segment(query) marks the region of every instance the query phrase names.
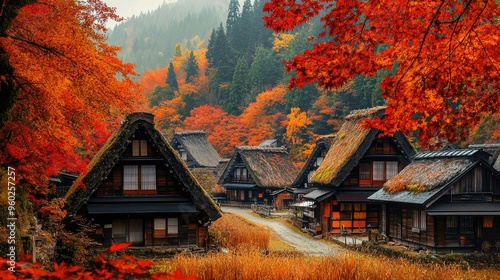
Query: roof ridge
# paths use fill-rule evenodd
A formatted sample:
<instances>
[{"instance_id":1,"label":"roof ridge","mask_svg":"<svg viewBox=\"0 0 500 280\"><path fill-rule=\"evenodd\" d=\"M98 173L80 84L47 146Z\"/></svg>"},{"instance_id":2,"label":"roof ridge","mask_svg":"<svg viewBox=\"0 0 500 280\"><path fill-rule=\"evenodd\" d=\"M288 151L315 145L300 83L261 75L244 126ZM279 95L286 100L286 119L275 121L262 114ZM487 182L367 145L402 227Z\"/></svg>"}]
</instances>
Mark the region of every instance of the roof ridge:
<instances>
[{"instance_id":1,"label":"roof ridge","mask_svg":"<svg viewBox=\"0 0 500 280\"><path fill-rule=\"evenodd\" d=\"M376 106L378 107L373 107L364 109L352 110L345 118L345 120L351 120L364 118L376 116L382 117L385 113L385 108L386 110L387 106Z\"/></svg>"},{"instance_id":2,"label":"roof ridge","mask_svg":"<svg viewBox=\"0 0 500 280\"><path fill-rule=\"evenodd\" d=\"M439 151L426 151L417 153L414 157L415 160L423 159L444 158L458 158L471 157L475 155L479 152L481 152L484 150L477 148L475 149L471 148L468 148L464 149L458 149Z\"/></svg>"}]
</instances>

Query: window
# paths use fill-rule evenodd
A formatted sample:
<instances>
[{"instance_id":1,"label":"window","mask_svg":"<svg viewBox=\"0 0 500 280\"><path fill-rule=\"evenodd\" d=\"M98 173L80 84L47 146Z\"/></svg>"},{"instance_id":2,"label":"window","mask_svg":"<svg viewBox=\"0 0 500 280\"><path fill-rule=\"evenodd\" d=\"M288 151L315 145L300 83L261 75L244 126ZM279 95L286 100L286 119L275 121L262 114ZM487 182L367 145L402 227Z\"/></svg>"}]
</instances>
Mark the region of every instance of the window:
<instances>
[{"instance_id":1,"label":"window","mask_svg":"<svg viewBox=\"0 0 500 280\"><path fill-rule=\"evenodd\" d=\"M148 154L148 141L146 140L132 140L132 156L147 156Z\"/></svg>"},{"instance_id":2,"label":"window","mask_svg":"<svg viewBox=\"0 0 500 280\"><path fill-rule=\"evenodd\" d=\"M158 219L154 219L154 237L157 238L165 238L166 236L166 219L162 218L156 218Z\"/></svg>"},{"instance_id":3,"label":"window","mask_svg":"<svg viewBox=\"0 0 500 280\"><path fill-rule=\"evenodd\" d=\"M142 165L141 168L141 186L143 190L155 190L156 188L156 166L154 165Z\"/></svg>"},{"instance_id":4,"label":"window","mask_svg":"<svg viewBox=\"0 0 500 280\"><path fill-rule=\"evenodd\" d=\"M251 198L252 198L252 191L248 191L248 197Z\"/></svg>"},{"instance_id":5,"label":"window","mask_svg":"<svg viewBox=\"0 0 500 280\"><path fill-rule=\"evenodd\" d=\"M493 228L493 216L484 216L483 219L483 228Z\"/></svg>"},{"instance_id":6,"label":"window","mask_svg":"<svg viewBox=\"0 0 500 280\"><path fill-rule=\"evenodd\" d=\"M234 171L234 176L235 180L240 181L246 181L248 178L248 172L246 168L236 168Z\"/></svg>"},{"instance_id":7,"label":"window","mask_svg":"<svg viewBox=\"0 0 500 280\"><path fill-rule=\"evenodd\" d=\"M316 160L315 166L320 166L320 165L322 162L324 158L325 157L317 157Z\"/></svg>"},{"instance_id":8,"label":"window","mask_svg":"<svg viewBox=\"0 0 500 280\"><path fill-rule=\"evenodd\" d=\"M396 175L397 175L398 171L398 162L396 161L389 161L391 162L386 162L386 178L384 179L388 180L392 178Z\"/></svg>"},{"instance_id":9,"label":"window","mask_svg":"<svg viewBox=\"0 0 500 280\"><path fill-rule=\"evenodd\" d=\"M123 189L126 194L127 191L132 192L141 190L146 191L156 191L156 165L125 165L123 171L124 169L124 174Z\"/></svg>"},{"instance_id":10,"label":"window","mask_svg":"<svg viewBox=\"0 0 500 280\"><path fill-rule=\"evenodd\" d=\"M459 221L459 230L461 234L469 234L473 233L473 220L471 216L460 216Z\"/></svg>"},{"instance_id":11,"label":"window","mask_svg":"<svg viewBox=\"0 0 500 280\"><path fill-rule=\"evenodd\" d=\"M245 200L245 192L244 191L240 191L240 200L243 201Z\"/></svg>"},{"instance_id":12,"label":"window","mask_svg":"<svg viewBox=\"0 0 500 280\"><path fill-rule=\"evenodd\" d=\"M136 165L125 165L124 168L124 182L123 189L126 190L137 190L139 189L138 184L138 166Z\"/></svg>"},{"instance_id":13,"label":"window","mask_svg":"<svg viewBox=\"0 0 500 280\"><path fill-rule=\"evenodd\" d=\"M167 231L168 235L177 235L178 233L178 218L168 218L168 227Z\"/></svg>"},{"instance_id":14,"label":"window","mask_svg":"<svg viewBox=\"0 0 500 280\"><path fill-rule=\"evenodd\" d=\"M446 233L449 234L454 234L458 233L458 217L456 216L447 216L446 219Z\"/></svg>"},{"instance_id":15,"label":"window","mask_svg":"<svg viewBox=\"0 0 500 280\"><path fill-rule=\"evenodd\" d=\"M371 171L371 167L369 162L361 162L359 166L359 179L362 180L368 180L372 179L370 177Z\"/></svg>"},{"instance_id":16,"label":"window","mask_svg":"<svg viewBox=\"0 0 500 280\"><path fill-rule=\"evenodd\" d=\"M373 180L376 181L384 181L384 173L385 162L381 161L374 161L373 164Z\"/></svg>"},{"instance_id":17,"label":"window","mask_svg":"<svg viewBox=\"0 0 500 280\"><path fill-rule=\"evenodd\" d=\"M426 213L425 211L413 210L412 215L412 226L413 228L417 228L421 230L426 230Z\"/></svg>"}]
</instances>

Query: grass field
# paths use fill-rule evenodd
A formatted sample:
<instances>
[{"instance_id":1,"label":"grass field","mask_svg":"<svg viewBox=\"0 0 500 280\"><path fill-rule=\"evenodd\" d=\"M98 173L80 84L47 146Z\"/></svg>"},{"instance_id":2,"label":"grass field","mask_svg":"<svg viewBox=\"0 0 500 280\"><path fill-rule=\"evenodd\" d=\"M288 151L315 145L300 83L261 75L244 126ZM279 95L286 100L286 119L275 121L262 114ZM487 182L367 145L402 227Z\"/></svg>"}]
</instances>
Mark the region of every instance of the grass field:
<instances>
[{"instance_id":1,"label":"grass field","mask_svg":"<svg viewBox=\"0 0 500 280\"><path fill-rule=\"evenodd\" d=\"M258 227L234 215L225 215L215 223L210 232L227 251L223 252L211 252L205 255L180 254L172 259L163 260L158 262L155 269L160 271L171 272L179 268L184 275L193 276L203 279L236 279L241 280L266 279L270 280L277 279L399 279L437 279L441 280L456 279L500 279L500 270L490 269L477 270L469 268L465 269L458 264L447 265L439 264L425 264L415 263L403 258L391 258L380 256L375 256L354 252L346 252L338 256L320 257L308 257L298 253L289 246L275 238L269 229Z\"/></svg>"}]
</instances>

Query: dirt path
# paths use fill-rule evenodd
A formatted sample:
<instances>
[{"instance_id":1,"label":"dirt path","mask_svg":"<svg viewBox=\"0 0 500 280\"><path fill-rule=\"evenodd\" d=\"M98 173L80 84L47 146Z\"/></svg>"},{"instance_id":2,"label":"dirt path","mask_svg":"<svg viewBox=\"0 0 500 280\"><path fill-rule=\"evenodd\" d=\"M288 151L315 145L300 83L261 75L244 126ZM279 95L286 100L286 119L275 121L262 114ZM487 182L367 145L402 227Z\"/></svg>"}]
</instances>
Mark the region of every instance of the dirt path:
<instances>
[{"instance_id":1,"label":"dirt path","mask_svg":"<svg viewBox=\"0 0 500 280\"><path fill-rule=\"evenodd\" d=\"M298 251L308 255L319 256L336 255L346 250L335 244L326 242L322 240L318 240L313 237L298 233L277 221L258 217L252 214L250 209L243 209L232 207L222 207L223 212L236 214L248 220L253 223L267 227L271 229L280 237L282 241L296 249Z\"/></svg>"}]
</instances>

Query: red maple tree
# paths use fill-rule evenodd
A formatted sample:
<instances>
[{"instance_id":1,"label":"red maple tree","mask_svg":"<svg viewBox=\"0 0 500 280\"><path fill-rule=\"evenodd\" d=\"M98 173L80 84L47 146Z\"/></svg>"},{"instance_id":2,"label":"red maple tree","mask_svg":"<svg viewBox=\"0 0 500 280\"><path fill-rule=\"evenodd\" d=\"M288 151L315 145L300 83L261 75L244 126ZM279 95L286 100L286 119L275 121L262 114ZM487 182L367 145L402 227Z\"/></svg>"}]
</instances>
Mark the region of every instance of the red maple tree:
<instances>
[{"instance_id":1,"label":"red maple tree","mask_svg":"<svg viewBox=\"0 0 500 280\"><path fill-rule=\"evenodd\" d=\"M285 62L287 72L294 71L289 87L300 87L307 83L316 83L327 89L339 87L357 74L373 75L380 69L397 67L396 74L384 78L381 86L384 96L388 101L385 119L366 122L371 126L381 129L388 135L399 129L407 133L417 130L421 146L434 146L444 139L452 141L465 138L484 112L496 112L500 109L499 90L500 73L499 69L500 53L498 46L498 17L500 6L497 1L407 1L311 0L294 1L284 0L271 0L264 6L266 26L277 32L292 30L316 17L320 18L323 30L309 39L316 42L314 47Z\"/></svg>"}]
</instances>

